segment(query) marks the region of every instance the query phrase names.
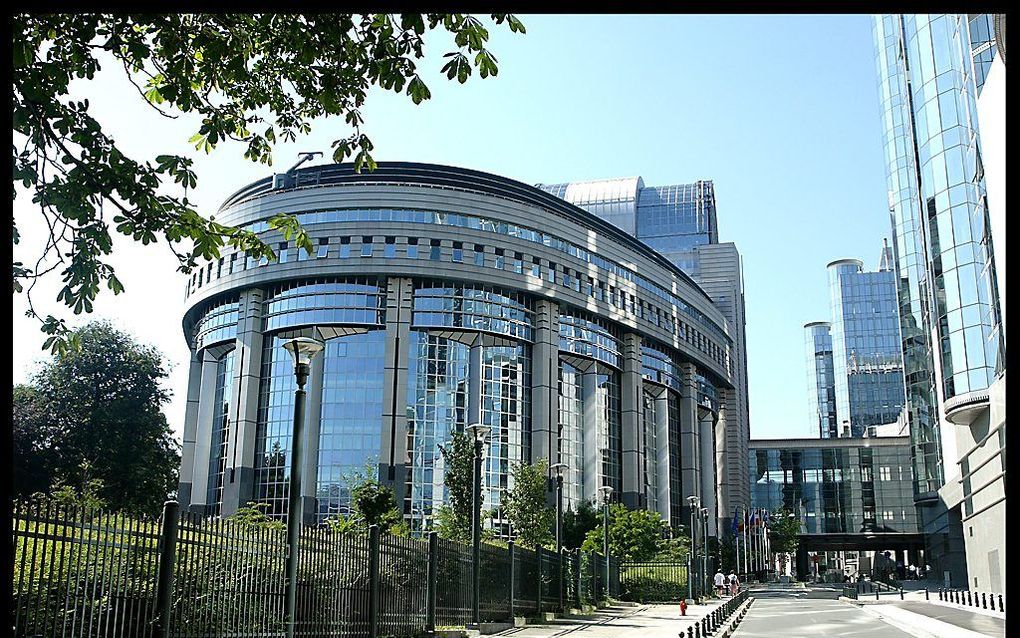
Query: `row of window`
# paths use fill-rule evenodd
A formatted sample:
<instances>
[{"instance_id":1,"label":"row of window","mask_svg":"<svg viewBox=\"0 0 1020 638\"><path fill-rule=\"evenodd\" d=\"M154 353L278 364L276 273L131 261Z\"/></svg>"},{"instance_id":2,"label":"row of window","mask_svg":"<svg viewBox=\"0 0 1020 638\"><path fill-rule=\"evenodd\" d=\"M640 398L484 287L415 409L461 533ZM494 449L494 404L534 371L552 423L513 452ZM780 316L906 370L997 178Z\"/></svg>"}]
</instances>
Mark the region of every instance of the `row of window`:
<instances>
[{"instance_id":1,"label":"row of window","mask_svg":"<svg viewBox=\"0 0 1020 638\"><path fill-rule=\"evenodd\" d=\"M617 287L561 265L497 247L490 253L481 245L453 241L446 255L455 263L472 263L477 266L508 270L557 284L609 304L674 334L728 369L728 352L707 335L662 308L652 305ZM341 237L338 244L330 244L327 238L320 238L319 251L309 257L304 249L288 248L288 242L280 242L277 253L280 261L289 260L292 250L298 255L313 259L332 257L350 258L353 253L370 258L377 254L376 237L362 236L360 246L351 244L351 237ZM334 310L302 315L291 315L286 325L303 320L308 323L311 316L321 317L320 323L382 323L382 305L362 304L352 299L353 306L333 306ZM396 237L386 236L382 245L384 257L417 259L426 254L431 261L439 261L445 256L440 240L427 240L411 237L398 244ZM243 259L238 252L223 257L193 275L189 282L189 294L212 281L214 269L217 277L268 264L268 260ZM278 312L307 310L300 304L313 302L292 300L289 307L282 303L274 305L274 316ZM284 319L273 319L274 327L285 327ZM315 308L327 308L327 302L317 301Z\"/></svg>"},{"instance_id":2,"label":"row of window","mask_svg":"<svg viewBox=\"0 0 1020 638\"><path fill-rule=\"evenodd\" d=\"M700 311L668 289L644 277L634 270L561 238L535 229L481 216L424 210L374 209L349 209L299 213L294 216L304 226L332 222L369 222L392 221L454 226L494 233L544 245L593 265L624 280L629 281L704 325L720 340L725 341L727 337L723 329ZM267 220L247 224L244 229L259 233L267 232L271 229Z\"/></svg>"}]
</instances>

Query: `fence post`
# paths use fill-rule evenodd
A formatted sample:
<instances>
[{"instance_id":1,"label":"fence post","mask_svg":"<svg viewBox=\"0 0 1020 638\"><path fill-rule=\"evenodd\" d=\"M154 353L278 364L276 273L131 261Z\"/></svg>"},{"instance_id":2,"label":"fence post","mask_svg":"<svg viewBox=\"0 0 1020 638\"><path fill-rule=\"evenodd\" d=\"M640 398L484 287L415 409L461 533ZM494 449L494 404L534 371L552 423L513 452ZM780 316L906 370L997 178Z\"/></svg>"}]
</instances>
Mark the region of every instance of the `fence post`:
<instances>
[{"instance_id":1,"label":"fence post","mask_svg":"<svg viewBox=\"0 0 1020 638\"><path fill-rule=\"evenodd\" d=\"M428 535L428 562L426 604L426 632L434 632L436 625L436 611L438 576L438 537L436 531L430 531Z\"/></svg>"},{"instance_id":2,"label":"fence post","mask_svg":"<svg viewBox=\"0 0 1020 638\"><path fill-rule=\"evenodd\" d=\"M580 548L576 548L574 553L575 555L575 568L574 575L576 576L575 587L575 598L576 608L580 610L582 603L581 599L582 575L582 557Z\"/></svg>"},{"instance_id":3,"label":"fence post","mask_svg":"<svg viewBox=\"0 0 1020 638\"><path fill-rule=\"evenodd\" d=\"M378 638L379 610L379 599L380 563L379 559L380 545L380 537L378 525L370 525L369 530L369 585L370 589L369 594L369 638Z\"/></svg>"},{"instance_id":4,"label":"fence post","mask_svg":"<svg viewBox=\"0 0 1020 638\"><path fill-rule=\"evenodd\" d=\"M516 585L515 574L515 542L511 539L508 543L509 565L509 621L513 626L515 623L515 589Z\"/></svg>"},{"instance_id":5,"label":"fence post","mask_svg":"<svg viewBox=\"0 0 1020 638\"><path fill-rule=\"evenodd\" d=\"M542 563L543 547L539 544L536 548L537 568L537 578L538 582L537 591L537 601L536 608L539 615L542 613L542 587L543 583L542 572Z\"/></svg>"},{"instance_id":6,"label":"fence post","mask_svg":"<svg viewBox=\"0 0 1020 638\"><path fill-rule=\"evenodd\" d=\"M162 523L159 542L159 560L155 616L155 623L153 633L153 638L166 638L169 634L170 625L169 618L171 604L179 520L180 507L178 502L169 500L164 503L162 518Z\"/></svg>"}]
</instances>

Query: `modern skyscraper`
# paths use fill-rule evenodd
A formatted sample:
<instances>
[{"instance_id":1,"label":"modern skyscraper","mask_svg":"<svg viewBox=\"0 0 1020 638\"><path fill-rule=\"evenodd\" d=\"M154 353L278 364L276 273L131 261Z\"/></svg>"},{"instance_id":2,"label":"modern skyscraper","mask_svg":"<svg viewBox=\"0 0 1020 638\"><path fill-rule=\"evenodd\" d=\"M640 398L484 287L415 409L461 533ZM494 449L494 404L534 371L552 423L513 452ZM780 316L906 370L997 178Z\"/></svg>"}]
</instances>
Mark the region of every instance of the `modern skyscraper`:
<instances>
[{"instance_id":1,"label":"modern skyscraper","mask_svg":"<svg viewBox=\"0 0 1020 638\"><path fill-rule=\"evenodd\" d=\"M807 373L808 383L809 420L818 430L819 438L839 438L839 424L836 412L835 387L833 363L833 351L830 322L817 321L805 324Z\"/></svg>"},{"instance_id":2,"label":"modern skyscraper","mask_svg":"<svg viewBox=\"0 0 1020 638\"><path fill-rule=\"evenodd\" d=\"M736 390L726 398L727 427L715 430L715 455L718 486L718 514L721 519L731 518L735 508L749 506L750 492L746 481L749 432L744 291L741 258L733 243L719 243L714 186L710 180L700 180L693 183L646 188L641 177L622 178L558 184L541 184L537 186L610 222L650 246L692 277L710 297L726 318L733 338L732 374Z\"/></svg>"},{"instance_id":3,"label":"modern skyscraper","mask_svg":"<svg viewBox=\"0 0 1020 638\"><path fill-rule=\"evenodd\" d=\"M993 71L996 46L986 16L958 14L888 14L874 17L874 26L893 239L906 378L907 420L913 448L915 495L933 568L955 585L1004 591L1004 477L1005 415L994 399L1005 387L1005 344L999 296L1002 279L996 268L996 243L1005 242L1005 236L994 236L991 220L1005 213L989 210L976 99Z\"/></svg>"}]
</instances>

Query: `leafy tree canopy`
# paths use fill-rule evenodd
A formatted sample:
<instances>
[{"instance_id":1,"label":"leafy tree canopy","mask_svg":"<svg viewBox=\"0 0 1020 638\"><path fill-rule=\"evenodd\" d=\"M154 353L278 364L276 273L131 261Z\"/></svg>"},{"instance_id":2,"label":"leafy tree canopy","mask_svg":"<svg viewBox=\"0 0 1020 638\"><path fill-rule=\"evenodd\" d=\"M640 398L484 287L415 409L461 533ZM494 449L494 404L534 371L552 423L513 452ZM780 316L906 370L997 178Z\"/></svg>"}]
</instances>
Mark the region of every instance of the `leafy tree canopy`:
<instances>
[{"instance_id":1,"label":"leafy tree canopy","mask_svg":"<svg viewBox=\"0 0 1020 638\"><path fill-rule=\"evenodd\" d=\"M161 356L154 348L138 344L133 338L106 322L93 322L74 332L81 348L54 357L33 377L31 386L14 388L14 447L27 455L15 458L14 476L27 472L25 481L15 485L23 491L16 496L27 497L33 491L52 491L66 488L81 494L91 494L114 509L139 514L158 514L166 498L176 489L180 452L161 409L171 396L162 384L168 374Z\"/></svg>"},{"instance_id":2,"label":"leafy tree canopy","mask_svg":"<svg viewBox=\"0 0 1020 638\"><path fill-rule=\"evenodd\" d=\"M603 515L603 511L591 501L585 500L578 505L577 510L569 509L563 513L563 525L562 538L563 546L569 549L573 549L581 547L588 532L601 526Z\"/></svg>"},{"instance_id":3,"label":"leafy tree canopy","mask_svg":"<svg viewBox=\"0 0 1020 638\"><path fill-rule=\"evenodd\" d=\"M73 81L92 80L103 64L121 68L144 101L164 117L175 118L184 113L196 115L201 123L189 141L206 154L226 139L243 143L245 158L271 166L273 145L311 132L311 121L324 116L343 117L350 134L333 142L333 160L339 162L353 156L356 169L376 167L361 110L371 88L406 93L415 104L430 98L430 90L418 72L417 62L425 56L425 33L439 30L452 36L455 50L445 54L444 75L464 84L476 69L482 78L498 74L497 59L486 47L490 34L479 18L465 14L98 14L19 14L12 18L13 115L12 180L30 190L49 229L50 239L36 263L13 262L13 290L28 293L29 315L40 320L49 337L43 347L58 352L77 344L63 320L36 312L30 293L36 279L59 268L65 284L56 298L78 313L90 312L103 284L116 295L124 290L107 258L112 251L112 232L149 244L165 240L178 258L180 271L188 273L202 261L218 258L225 245L257 257L274 258L273 250L253 233L219 223L200 214L188 196L199 184L190 158L167 153L145 158L129 157L90 112L88 100L75 100L68 89ZM310 252L311 242L293 216L281 215L269 224ZM523 34L524 26L511 14L491 14L491 21ZM13 242L20 243L17 223L13 223Z\"/></svg>"},{"instance_id":4,"label":"leafy tree canopy","mask_svg":"<svg viewBox=\"0 0 1020 638\"><path fill-rule=\"evenodd\" d=\"M628 560L643 561L652 559L663 545L664 533L668 526L659 513L641 509L630 510L621 504L614 504L610 506L609 529L609 541L611 555ZM582 545L582 551L603 551L603 528L601 524L597 529L589 531Z\"/></svg>"},{"instance_id":5,"label":"leafy tree canopy","mask_svg":"<svg viewBox=\"0 0 1020 638\"><path fill-rule=\"evenodd\" d=\"M471 542L471 527L473 486L472 475L473 471L474 443L464 432L456 432L447 444L439 446L445 465L444 483L448 496L448 502L440 507L436 513L436 530L441 537L462 542Z\"/></svg>"},{"instance_id":6,"label":"leafy tree canopy","mask_svg":"<svg viewBox=\"0 0 1020 638\"><path fill-rule=\"evenodd\" d=\"M782 508L770 514L769 531L769 539L771 552L788 553L796 552L799 545L799 535L801 531L801 522L793 513L786 509Z\"/></svg>"},{"instance_id":7,"label":"leafy tree canopy","mask_svg":"<svg viewBox=\"0 0 1020 638\"><path fill-rule=\"evenodd\" d=\"M518 462L511 464L511 474L513 481L513 487L507 490L502 500L503 514L510 523L517 541L528 547L543 546L555 540L552 530L555 520L555 512L546 502L548 466L544 458L534 465Z\"/></svg>"}]
</instances>

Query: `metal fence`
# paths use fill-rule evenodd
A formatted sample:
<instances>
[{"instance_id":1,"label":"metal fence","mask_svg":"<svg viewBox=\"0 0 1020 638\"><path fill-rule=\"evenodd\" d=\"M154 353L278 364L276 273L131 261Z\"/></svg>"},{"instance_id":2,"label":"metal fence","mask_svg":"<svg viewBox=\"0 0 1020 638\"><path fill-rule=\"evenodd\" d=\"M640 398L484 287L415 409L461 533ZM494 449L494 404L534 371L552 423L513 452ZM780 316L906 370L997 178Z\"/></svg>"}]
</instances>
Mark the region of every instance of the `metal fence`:
<instances>
[{"instance_id":1,"label":"metal fence","mask_svg":"<svg viewBox=\"0 0 1020 638\"><path fill-rule=\"evenodd\" d=\"M111 512L78 510L40 502L15 505L13 531L15 555L13 618L15 636L155 636L163 634L183 638L223 636L283 636L284 622L286 531L268 526L178 512L176 503L169 503L161 519L135 519ZM603 555L583 553L482 545L480 563L481 589L472 588L472 547L431 536L424 539L387 536L374 529L369 534L343 533L327 527L307 527L301 531L294 632L301 637L334 636L368 638L379 636L413 636L440 626L462 626L472 621L472 608L477 594L481 622L512 622L513 616L531 616L540 611L559 611L606 597L605 562ZM609 591L619 595L618 563L611 559Z\"/></svg>"}]
</instances>

